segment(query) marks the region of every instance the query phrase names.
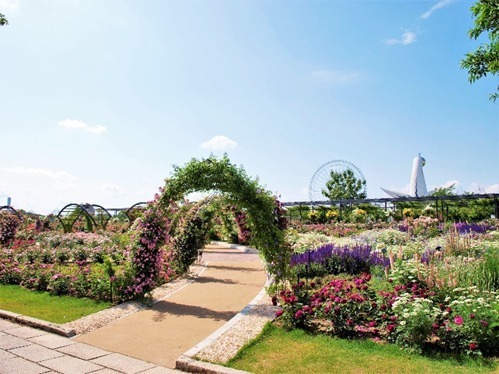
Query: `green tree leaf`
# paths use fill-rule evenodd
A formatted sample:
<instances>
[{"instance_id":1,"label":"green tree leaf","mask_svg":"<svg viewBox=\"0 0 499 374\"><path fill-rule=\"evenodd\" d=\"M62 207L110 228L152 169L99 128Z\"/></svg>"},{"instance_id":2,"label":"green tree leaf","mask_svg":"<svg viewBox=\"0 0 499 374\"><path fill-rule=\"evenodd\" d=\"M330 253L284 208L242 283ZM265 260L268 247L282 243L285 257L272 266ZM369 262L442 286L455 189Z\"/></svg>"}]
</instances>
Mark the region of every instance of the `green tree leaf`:
<instances>
[{"instance_id":1,"label":"green tree leaf","mask_svg":"<svg viewBox=\"0 0 499 374\"><path fill-rule=\"evenodd\" d=\"M330 175L330 179L326 184L326 188L322 190L322 194L326 197L331 200L363 199L367 197L365 191L366 181L363 179L357 179L352 169L347 169L342 172L331 171Z\"/></svg>"},{"instance_id":2,"label":"green tree leaf","mask_svg":"<svg viewBox=\"0 0 499 374\"><path fill-rule=\"evenodd\" d=\"M484 33L488 34L489 43L485 43L479 46L476 51L466 54L465 58L461 61L461 67L468 70L470 84L490 73L496 76L499 72L499 0L478 0L471 8L472 14L475 18L474 26L468 33L471 39L476 39ZM490 100L495 101L499 96L499 92L490 94ZM499 84L497 90L499 91Z\"/></svg>"}]
</instances>

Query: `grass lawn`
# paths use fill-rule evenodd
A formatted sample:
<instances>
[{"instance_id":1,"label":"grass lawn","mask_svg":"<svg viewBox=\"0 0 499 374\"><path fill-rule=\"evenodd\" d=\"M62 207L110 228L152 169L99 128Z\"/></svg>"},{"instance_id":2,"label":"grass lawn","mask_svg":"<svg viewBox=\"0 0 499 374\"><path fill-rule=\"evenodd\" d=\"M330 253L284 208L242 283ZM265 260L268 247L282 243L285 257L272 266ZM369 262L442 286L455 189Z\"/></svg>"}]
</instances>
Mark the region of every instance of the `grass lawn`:
<instances>
[{"instance_id":1,"label":"grass lawn","mask_svg":"<svg viewBox=\"0 0 499 374\"><path fill-rule=\"evenodd\" d=\"M97 302L91 299L75 298L67 296L53 296L46 292L38 292L27 290L19 286L13 285L0 285L0 309L9 311L51 322L60 324L72 321L107 308L112 304L105 302Z\"/></svg>"},{"instance_id":2,"label":"grass lawn","mask_svg":"<svg viewBox=\"0 0 499 374\"><path fill-rule=\"evenodd\" d=\"M332 338L324 336L314 336L300 330L286 331L269 323L260 336L241 350L227 365L233 368L258 373L353 373L357 374L392 373L454 373L499 373L499 361L465 358L461 360L455 358L427 357L408 353L401 350L398 346L386 344L380 344L370 341L354 341Z\"/></svg>"}]
</instances>

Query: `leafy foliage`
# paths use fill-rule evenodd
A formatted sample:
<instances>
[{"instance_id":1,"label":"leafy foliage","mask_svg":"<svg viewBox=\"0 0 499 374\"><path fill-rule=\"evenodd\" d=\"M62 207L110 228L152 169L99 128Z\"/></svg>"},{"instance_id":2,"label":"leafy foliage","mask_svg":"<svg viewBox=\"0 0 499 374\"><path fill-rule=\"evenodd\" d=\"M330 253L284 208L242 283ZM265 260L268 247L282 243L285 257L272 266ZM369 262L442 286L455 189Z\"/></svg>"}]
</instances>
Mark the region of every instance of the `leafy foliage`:
<instances>
[{"instance_id":1,"label":"leafy foliage","mask_svg":"<svg viewBox=\"0 0 499 374\"><path fill-rule=\"evenodd\" d=\"M18 217L12 214L5 212L0 212L0 245L4 245L6 246L10 244L13 240L16 234L20 221Z\"/></svg>"},{"instance_id":2,"label":"leafy foliage","mask_svg":"<svg viewBox=\"0 0 499 374\"><path fill-rule=\"evenodd\" d=\"M207 241L207 230L208 222L205 218L205 216L199 214L203 204L198 203L191 207L188 212L182 215L177 224L174 235L172 235L171 244L173 248L174 255L173 259L179 273L185 273L194 262L198 256L198 251L203 248Z\"/></svg>"},{"instance_id":3,"label":"leafy foliage","mask_svg":"<svg viewBox=\"0 0 499 374\"><path fill-rule=\"evenodd\" d=\"M153 203L148 208L142 217L136 220L132 228L135 233L133 241L131 245L132 259L135 280L134 284L126 289L125 293L131 296L142 296L151 291L156 285L162 268L163 252L162 247L168 237L168 222L163 211L159 209L157 205Z\"/></svg>"},{"instance_id":4,"label":"leafy foliage","mask_svg":"<svg viewBox=\"0 0 499 374\"><path fill-rule=\"evenodd\" d=\"M499 0L479 0L471 7L471 11L476 20L473 28L469 30L469 37L476 40L482 33L488 33L489 43L485 43L479 46L475 52L466 54L466 56L461 62L461 67L468 70L470 83L472 83L488 74L497 75L499 72ZM499 93L497 92L490 95L490 99L494 101L499 97Z\"/></svg>"},{"instance_id":5,"label":"leafy foliage","mask_svg":"<svg viewBox=\"0 0 499 374\"><path fill-rule=\"evenodd\" d=\"M8 25L8 21L3 14L0 13L0 26Z\"/></svg>"},{"instance_id":6,"label":"leafy foliage","mask_svg":"<svg viewBox=\"0 0 499 374\"><path fill-rule=\"evenodd\" d=\"M259 185L257 180L250 179L242 167L237 167L230 162L226 154L223 158L219 159L213 156L206 159L193 159L183 167L175 166L172 177L166 179L164 191L160 197L158 203L164 209L172 203L183 200L184 196L192 192L218 191L225 194L227 201L245 211L246 215L244 225L253 233L249 244L259 249L266 262L268 272L273 275L278 283L287 277L290 250L285 243L283 230L286 221L283 215L283 209L279 201L269 192Z\"/></svg>"},{"instance_id":7,"label":"leafy foliage","mask_svg":"<svg viewBox=\"0 0 499 374\"><path fill-rule=\"evenodd\" d=\"M347 169L342 172L331 171L330 175L330 179L326 184L326 188L322 190L322 194L326 197L331 200L363 199L367 196L365 192L366 181L363 179L357 179L352 169Z\"/></svg>"}]
</instances>

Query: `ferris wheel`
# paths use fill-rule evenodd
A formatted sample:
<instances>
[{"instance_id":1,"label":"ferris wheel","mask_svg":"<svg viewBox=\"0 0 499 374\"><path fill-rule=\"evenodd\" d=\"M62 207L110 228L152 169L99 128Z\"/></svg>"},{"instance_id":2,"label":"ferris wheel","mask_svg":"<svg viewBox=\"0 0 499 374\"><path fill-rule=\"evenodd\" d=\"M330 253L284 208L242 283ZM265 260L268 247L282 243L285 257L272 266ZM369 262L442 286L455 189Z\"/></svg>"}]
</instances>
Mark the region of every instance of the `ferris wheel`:
<instances>
[{"instance_id":1,"label":"ferris wheel","mask_svg":"<svg viewBox=\"0 0 499 374\"><path fill-rule=\"evenodd\" d=\"M366 180L360 169L352 163L344 160L337 159L325 163L318 168L313 175L310 181L308 190L309 194L309 199L311 202L318 201L324 201L328 199L321 191L326 188L326 184L331 178L331 173L342 173L348 169L352 171L356 179L361 180ZM365 184L362 192L367 193Z\"/></svg>"}]
</instances>

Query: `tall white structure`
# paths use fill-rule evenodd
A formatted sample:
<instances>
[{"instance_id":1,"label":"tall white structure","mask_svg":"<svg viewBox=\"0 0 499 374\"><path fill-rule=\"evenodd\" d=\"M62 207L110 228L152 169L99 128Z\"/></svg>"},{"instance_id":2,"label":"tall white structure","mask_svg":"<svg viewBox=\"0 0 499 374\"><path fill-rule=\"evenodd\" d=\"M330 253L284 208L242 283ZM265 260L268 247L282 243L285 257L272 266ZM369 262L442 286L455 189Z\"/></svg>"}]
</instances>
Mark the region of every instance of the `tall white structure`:
<instances>
[{"instance_id":1,"label":"tall white structure","mask_svg":"<svg viewBox=\"0 0 499 374\"><path fill-rule=\"evenodd\" d=\"M425 159L424 159L420 154L413 159L413 164L410 183L409 191L409 195L404 193L389 190L381 188L385 193L391 197L420 197L428 195L426 184L423 171L423 167L426 163Z\"/></svg>"},{"instance_id":2,"label":"tall white structure","mask_svg":"<svg viewBox=\"0 0 499 374\"><path fill-rule=\"evenodd\" d=\"M425 180L423 171L423 167L426 162L424 158L419 155L413 159L413 165L410 184L410 188L409 195L415 197L420 197L425 196L428 194Z\"/></svg>"}]
</instances>

